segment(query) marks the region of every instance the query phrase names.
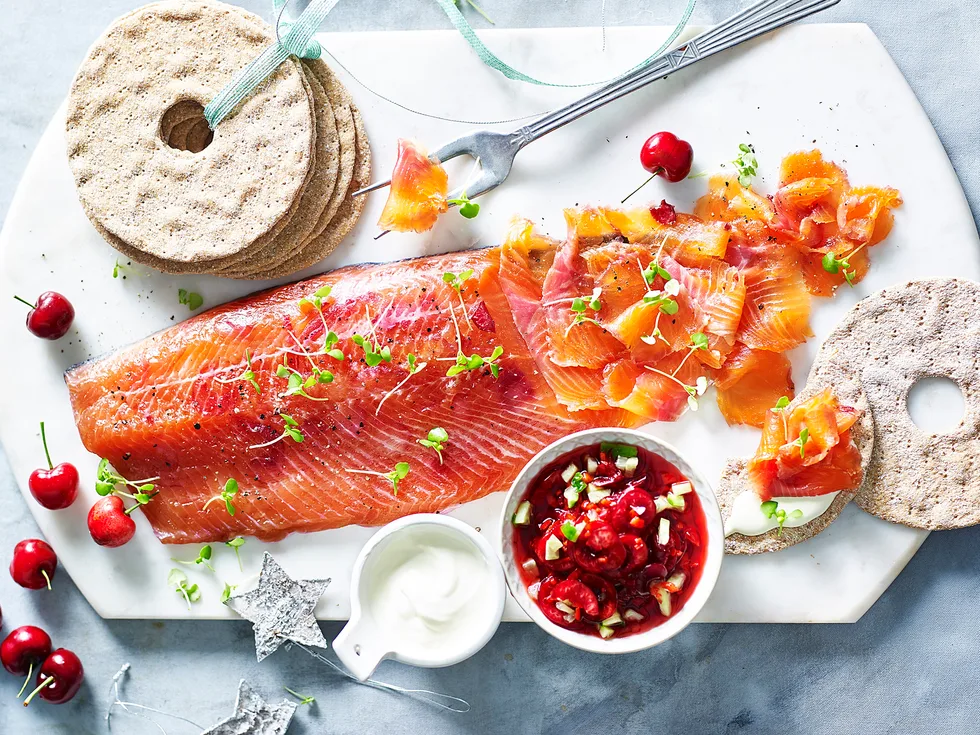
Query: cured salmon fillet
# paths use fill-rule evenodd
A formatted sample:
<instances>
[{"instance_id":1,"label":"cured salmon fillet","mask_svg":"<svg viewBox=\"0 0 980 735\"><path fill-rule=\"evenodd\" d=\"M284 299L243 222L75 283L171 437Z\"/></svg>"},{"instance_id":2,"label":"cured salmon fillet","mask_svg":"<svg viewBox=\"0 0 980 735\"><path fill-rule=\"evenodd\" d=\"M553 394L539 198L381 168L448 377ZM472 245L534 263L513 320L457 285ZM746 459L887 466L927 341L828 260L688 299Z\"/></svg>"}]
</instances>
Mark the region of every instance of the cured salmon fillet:
<instances>
[{"instance_id":1,"label":"cured salmon fillet","mask_svg":"<svg viewBox=\"0 0 980 735\"><path fill-rule=\"evenodd\" d=\"M392 264L349 268L228 303L166 330L120 352L70 369L65 376L79 431L87 450L107 459L128 478L159 476L157 496L143 509L157 536L165 543L216 542L243 535L274 541L294 531L315 531L354 524L379 525L410 513L438 511L507 488L528 459L548 443L573 431L614 421L636 424L625 411L567 411L557 401L518 330L499 281L500 249L486 249ZM335 375L332 383L306 388L311 397L283 396L288 384L275 373L281 363L305 374L313 369L299 346L313 354L323 347L326 324L336 335L345 360L314 354L313 363ZM489 357L496 346L503 348L496 380L486 366L447 377L458 351L456 324L464 354ZM389 349L393 360L368 367L363 350L351 341L359 333ZM240 483L233 516L219 502L203 508L231 477ZM450 438L441 463L435 451L416 443L436 426L445 428ZM386 478L348 471L390 472L397 462L408 462L410 471L395 490ZM286 439L258 448L283 433L282 413L296 421L304 441ZM312 305L299 303L327 285L333 290L322 302L323 320ZM443 274L473 271L458 294L443 280ZM261 394L247 380L235 380L246 368L247 349ZM406 364L410 353L425 367L410 377Z\"/></svg>"}]
</instances>

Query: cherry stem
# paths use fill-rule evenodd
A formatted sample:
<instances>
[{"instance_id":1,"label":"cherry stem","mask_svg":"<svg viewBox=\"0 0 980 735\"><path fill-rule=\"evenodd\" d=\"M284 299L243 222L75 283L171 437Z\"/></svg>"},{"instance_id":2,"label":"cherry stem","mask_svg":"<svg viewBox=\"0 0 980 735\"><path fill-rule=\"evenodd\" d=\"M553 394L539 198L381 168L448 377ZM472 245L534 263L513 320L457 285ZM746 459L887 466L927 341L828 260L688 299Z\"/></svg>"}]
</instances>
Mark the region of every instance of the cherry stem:
<instances>
[{"instance_id":1,"label":"cherry stem","mask_svg":"<svg viewBox=\"0 0 980 735\"><path fill-rule=\"evenodd\" d=\"M46 437L44 424L43 420L40 424L40 428L42 440L43 445L46 458L48 463L49 469L53 469L53 464L51 459L46 441Z\"/></svg>"},{"instance_id":2,"label":"cherry stem","mask_svg":"<svg viewBox=\"0 0 980 735\"><path fill-rule=\"evenodd\" d=\"M656 177L665 170L661 167L658 167L647 180L643 182L640 186L635 189L623 199L621 200L621 204L625 204L625 202Z\"/></svg>"},{"instance_id":3,"label":"cherry stem","mask_svg":"<svg viewBox=\"0 0 980 735\"><path fill-rule=\"evenodd\" d=\"M15 300L16 300L28 306L32 309L36 309L36 305L29 302L22 298L18 296L14 295Z\"/></svg>"},{"instance_id":4,"label":"cherry stem","mask_svg":"<svg viewBox=\"0 0 980 735\"><path fill-rule=\"evenodd\" d=\"M42 569L41 572L42 575L45 579L47 584L47 588L49 591L52 590L52 587L50 578L48 574L45 570Z\"/></svg>"},{"instance_id":5,"label":"cherry stem","mask_svg":"<svg viewBox=\"0 0 980 735\"><path fill-rule=\"evenodd\" d=\"M48 676L45 680L40 683L27 697L22 704L27 707L36 695L45 688L52 684L55 680L55 676Z\"/></svg>"},{"instance_id":6,"label":"cherry stem","mask_svg":"<svg viewBox=\"0 0 980 735\"><path fill-rule=\"evenodd\" d=\"M142 504L136 503L123 511L125 516L130 516L133 512L141 507Z\"/></svg>"},{"instance_id":7,"label":"cherry stem","mask_svg":"<svg viewBox=\"0 0 980 735\"><path fill-rule=\"evenodd\" d=\"M17 695L18 700L21 697L32 677L33 673L33 667L34 663L32 660L29 665L29 671L26 677L22 686Z\"/></svg>"}]
</instances>

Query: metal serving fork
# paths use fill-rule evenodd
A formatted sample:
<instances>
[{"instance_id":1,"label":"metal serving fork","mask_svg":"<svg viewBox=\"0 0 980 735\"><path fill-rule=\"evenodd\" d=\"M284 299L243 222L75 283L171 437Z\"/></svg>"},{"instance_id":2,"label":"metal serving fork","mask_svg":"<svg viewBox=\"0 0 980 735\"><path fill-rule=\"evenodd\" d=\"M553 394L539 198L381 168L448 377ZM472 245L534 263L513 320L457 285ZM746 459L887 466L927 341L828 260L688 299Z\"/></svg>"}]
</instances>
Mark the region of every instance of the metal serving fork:
<instances>
[{"instance_id":1,"label":"metal serving fork","mask_svg":"<svg viewBox=\"0 0 980 735\"><path fill-rule=\"evenodd\" d=\"M528 144L608 103L707 57L836 5L841 0L761 0L697 36L678 48L663 55L653 62L614 81L562 108L549 113L511 133L502 133L480 130L462 136L444 145L430 155L431 160L443 162L465 154L477 160L479 172L478 176L452 192L448 198L457 198L465 191L469 198L475 198L499 186L508 177L517 153ZM375 183L354 193L358 196L390 185L390 180Z\"/></svg>"}]
</instances>

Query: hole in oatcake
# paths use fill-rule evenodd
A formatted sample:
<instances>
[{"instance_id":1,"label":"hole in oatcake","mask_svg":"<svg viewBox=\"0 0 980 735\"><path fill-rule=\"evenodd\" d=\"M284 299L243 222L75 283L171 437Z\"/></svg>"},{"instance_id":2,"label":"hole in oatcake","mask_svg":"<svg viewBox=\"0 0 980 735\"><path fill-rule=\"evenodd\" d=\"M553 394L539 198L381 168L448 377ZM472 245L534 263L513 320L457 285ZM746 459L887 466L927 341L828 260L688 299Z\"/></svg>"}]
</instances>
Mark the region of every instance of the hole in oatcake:
<instances>
[{"instance_id":1,"label":"hole in oatcake","mask_svg":"<svg viewBox=\"0 0 980 735\"><path fill-rule=\"evenodd\" d=\"M937 434L951 431L959 425L965 413L965 401L961 390L957 383L947 377L924 377L917 381L909 391L906 403L908 411L914 424L924 432Z\"/></svg>"},{"instance_id":2,"label":"hole in oatcake","mask_svg":"<svg viewBox=\"0 0 980 735\"><path fill-rule=\"evenodd\" d=\"M159 133L163 142L173 149L195 153L199 153L209 146L213 139L213 133L209 128L204 115L204 108L198 101L185 99L178 102L165 111L161 120Z\"/></svg>"}]
</instances>

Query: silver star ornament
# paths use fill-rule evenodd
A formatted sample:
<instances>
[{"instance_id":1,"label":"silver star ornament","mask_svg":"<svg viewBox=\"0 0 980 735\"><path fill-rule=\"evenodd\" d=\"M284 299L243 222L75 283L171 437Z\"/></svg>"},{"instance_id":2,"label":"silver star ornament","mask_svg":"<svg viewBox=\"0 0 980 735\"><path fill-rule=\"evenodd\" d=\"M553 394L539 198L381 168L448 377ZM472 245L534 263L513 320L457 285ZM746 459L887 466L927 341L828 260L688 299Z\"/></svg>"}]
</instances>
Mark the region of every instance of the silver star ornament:
<instances>
[{"instance_id":1,"label":"silver star ornament","mask_svg":"<svg viewBox=\"0 0 980 735\"><path fill-rule=\"evenodd\" d=\"M243 617L253 623L257 660L261 661L288 641L326 649L327 643L317 622L314 613L315 607L331 580L325 579L295 581L289 577L269 553L265 552L257 587L249 592L231 596L225 604Z\"/></svg>"},{"instance_id":2,"label":"silver star ornament","mask_svg":"<svg viewBox=\"0 0 980 735\"><path fill-rule=\"evenodd\" d=\"M202 735L284 735L288 728L292 717L297 707L296 703L285 700L276 705L269 705L262 697L255 693L245 680L241 680L233 714L202 733Z\"/></svg>"}]
</instances>

